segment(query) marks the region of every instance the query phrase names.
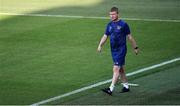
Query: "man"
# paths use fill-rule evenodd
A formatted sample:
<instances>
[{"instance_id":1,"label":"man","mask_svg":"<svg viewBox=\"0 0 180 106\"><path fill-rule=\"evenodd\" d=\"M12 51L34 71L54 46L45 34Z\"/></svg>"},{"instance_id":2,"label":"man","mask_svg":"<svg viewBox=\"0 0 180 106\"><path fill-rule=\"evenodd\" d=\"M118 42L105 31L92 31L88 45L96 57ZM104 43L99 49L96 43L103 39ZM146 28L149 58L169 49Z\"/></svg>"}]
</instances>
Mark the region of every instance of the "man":
<instances>
[{"instance_id":1,"label":"man","mask_svg":"<svg viewBox=\"0 0 180 106\"><path fill-rule=\"evenodd\" d=\"M121 77L121 81L122 81L123 88L121 92L126 92L130 91L128 83L126 76L124 67L125 63L125 58L127 50L126 42L126 38L128 38L128 39L132 45L133 48L135 53L137 54L138 52L138 47L135 40L132 36L130 32L130 31L129 27L127 23L120 19L119 20L119 15L118 8L116 7L112 7L110 13L111 22L109 22L106 28L105 34L103 36L100 41L99 45L97 49L98 52L101 52L102 48L102 47L106 41L109 36L110 38L111 53L114 64L113 67L113 76L111 84L109 88L106 88L102 90L104 92L110 95L112 95L112 93L114 89L115 85L119 78L119 76Z\"/></svg>"}]
</instances>

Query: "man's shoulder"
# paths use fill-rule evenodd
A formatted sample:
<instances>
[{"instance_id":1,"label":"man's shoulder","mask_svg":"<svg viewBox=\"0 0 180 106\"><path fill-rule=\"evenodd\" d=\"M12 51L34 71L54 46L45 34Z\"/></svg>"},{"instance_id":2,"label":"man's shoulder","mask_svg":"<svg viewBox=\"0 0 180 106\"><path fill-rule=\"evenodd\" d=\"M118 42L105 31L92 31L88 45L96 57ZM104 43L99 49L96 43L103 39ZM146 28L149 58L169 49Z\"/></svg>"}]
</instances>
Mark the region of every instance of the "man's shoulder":
<instances>
[{"instance_id":1,"label":"man's shoulder","mask_svg":"<svg viewBox=\"0 0 180 106\"><path fill-rule=\"evenodd\" d=\"M127 22L121 19L119 21L120 24L126 25L127 23Z\"/></svg>"}]
</instances>

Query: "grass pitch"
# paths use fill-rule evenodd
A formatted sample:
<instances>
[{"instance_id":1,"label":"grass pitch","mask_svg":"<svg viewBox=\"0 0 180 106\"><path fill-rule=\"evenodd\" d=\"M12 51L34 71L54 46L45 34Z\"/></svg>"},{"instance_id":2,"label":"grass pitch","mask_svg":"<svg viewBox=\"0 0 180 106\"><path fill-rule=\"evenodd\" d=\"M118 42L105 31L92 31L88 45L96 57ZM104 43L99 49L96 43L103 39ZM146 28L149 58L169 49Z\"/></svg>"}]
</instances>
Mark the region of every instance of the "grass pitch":
<instances>
[{"instance_id":1,"label":"grass pitch","mask_svg":"<svg viewBox=\"0 0 180 106\"><path fill-rule=\"evenodd\" d=\"M105 27L109 20L91 19L58 18L54 17L43 17L21 16L12 16L0 15L0 96L0 104L32 104L42 100L56 96L86 86L111 78L112 72L112 63L108 41L103 50L102 54L98 54L96 51L97 46L101 37L104 33ZM0 12L26 13L57 14L73 15L94 16L106 16L107 12L111 6L118 5L120 8L122 13L122 17L145 18L172 19L180 19L178 14L179 10L179 0L168 0L160 1L148 0L148 4L142 0L135 1L131 0L126 1L122 0L118 1L118 0L113 1L105 0L85 7L78 5L74 6L70 5L56 7L52 4L62 4L56 0L52 3L39 1L28 0L28 3L20 0L15 0L14 2L7 0L0 0L2 4L0 8ZM126 20L130 25L132 34L136 39L140 48L140 54L136 57L129 44L126 65L127 72L131 72L135 70L165 61L173 58L180 57L180 51L179 40L180 30L179 32L180 23L170 22L158 22L136 21L130 21ZM142 102L139 100L127 103L132 104L153 104L147 101L152 100L154 104L171 104L173 100L175 105L180 103L175 99L170 99L166 102L161 102L164 100L163 95L169 95L168 91L178 92L178 88L172 88L166 87L167 89L161 87L160 81L148 82L146 88L142 86L139 88L132 88L132 94L125 94L126 96L121 100L125 102L117 102L120 95L117 93L114 98L110 98L99 91L99 87L83 93L84 94L73 95L72 98L66 98L62 100L58 100L51 104L121 104L125 104L126 98L136 95L140 98L147 96L151 92L150 96L160 98L158 102L156 99L148 98ZM144 80L155 78L159 76L167 75L167 72L172 71L172 80L168 81L161 77L157 80L163 79L166 81L164 83L168 85L172 83L171 81L178 80L173 83L179 83L179 77L175 75L175 74L179 68L179 63L168 69L162 69L162 72L148 76L144 75L131 80L145 85ZM148 89L155 86L163 91L162 93L152 92ZM91 97L100 98L103 100L98 102L93 102ZM144 95L137 95L136 93L142 93L144 91ZM87 100L89 96L89 101L83 102L80 100ZM155 82L160 84L152 86ZM26 8L28 4L32 8ZM72 5L75 1L71 1ZM107 98L111 99L108 102ZM172 98L176 98L173 95Z\"/></svg>"}]
</instances>

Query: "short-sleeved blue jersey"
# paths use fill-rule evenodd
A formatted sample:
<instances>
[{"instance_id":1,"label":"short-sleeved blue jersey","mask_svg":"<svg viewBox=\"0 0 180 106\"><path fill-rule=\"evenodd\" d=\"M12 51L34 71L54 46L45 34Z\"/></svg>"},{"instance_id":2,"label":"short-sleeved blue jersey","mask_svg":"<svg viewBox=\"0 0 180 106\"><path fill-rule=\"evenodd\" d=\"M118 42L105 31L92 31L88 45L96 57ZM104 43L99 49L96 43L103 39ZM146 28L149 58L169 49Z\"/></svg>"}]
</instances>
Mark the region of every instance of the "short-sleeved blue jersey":
<instances>
[{"instance_id":1,"label":"short-sleeved blue jersey","mask_svg":"<svg viewBox=\"0 0 180 106\"><path fill-rule=\"evenodd\" d=\"M106 28L105 34L108 36L110 36L110 41L112 53L114 51L118 51L119 48L125 46L126 46L126 37L129 33L130 35L130 30L128 24L122 20L120 20L116 22L111 21L110 24L109 22Z\"/></svg>"},{"instance_id":2,"label":"short-sleeved blue jersey","mask_svg":"<svg viewBox=\"0 0 180 106\"><path fill-rule=\"evenodd\" d=\"M127 23L122 20L120 20L116 22L111 21L110 24L109 22L106 28L105 35L109 36L110 38L111 52L114 63L114 65L123 66L125 63L125 58L127 50L126 43L126 38L129 33L130 35L130 29Z\"/></svg>"}]
</instances>

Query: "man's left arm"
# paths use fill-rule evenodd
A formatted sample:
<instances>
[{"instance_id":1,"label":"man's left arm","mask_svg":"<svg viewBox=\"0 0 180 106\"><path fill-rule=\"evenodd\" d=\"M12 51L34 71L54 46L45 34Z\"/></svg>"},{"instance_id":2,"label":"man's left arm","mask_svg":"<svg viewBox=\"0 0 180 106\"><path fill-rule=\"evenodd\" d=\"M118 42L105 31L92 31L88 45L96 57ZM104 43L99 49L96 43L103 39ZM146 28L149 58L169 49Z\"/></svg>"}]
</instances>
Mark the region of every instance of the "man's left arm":
<instances>
[{"instance_id":1,"label":"man's left arm","mask_svg":"<svg viewBox=\"0 0 180 106\"><path fill-rule=\"evenodd\" d=\"M133 49L134 49L134 51L136 54L137 56L139 49L135 40L132 36L133 35L129 34L127 36L129 41L130 41L131 44Z\"/></svg>"}]
</instances>

